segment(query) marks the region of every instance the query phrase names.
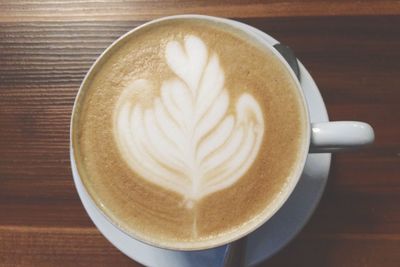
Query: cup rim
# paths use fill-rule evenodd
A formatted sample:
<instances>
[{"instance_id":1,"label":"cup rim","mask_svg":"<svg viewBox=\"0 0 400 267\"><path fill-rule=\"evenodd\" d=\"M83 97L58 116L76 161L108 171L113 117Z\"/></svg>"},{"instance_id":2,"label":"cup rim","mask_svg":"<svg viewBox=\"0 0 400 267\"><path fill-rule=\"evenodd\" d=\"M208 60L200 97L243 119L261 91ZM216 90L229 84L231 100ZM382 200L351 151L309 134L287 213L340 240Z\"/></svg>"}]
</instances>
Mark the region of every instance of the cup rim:
<instances>
[{"instance_id":1,"label":"cup rim","mask_svg":"<svg viewBox=\"0 0 400 267\"><path fill-rule=\"evenodd\" d=\"M180 251L191 251L211 249L228 244L246 236L257 229L273 217L273 216L284 204L291 195L299 180L305 165L309 149L311 133L311 129L308 105L300 84L298 79L289 65L280 53L269 43L262 38L255 32L249 30L250 25L230 19L212 16L195 14L183 14L163 17L152 20L130 30L121 36L108 46L96 59L87 72L81 83L75 98L70 123L70 154L71 164L75 165L76 171L78 177L73 176L81 181L84 189L102 216L118 229L132 238L149 245L159 248ZM73 140L74 120L78 103L87 81L104 57L118 44L124 39L141 29L160 22L177 19L197 19L221 23L225 24L249 35L265 47L276 56L289 72L296 85L298 94L301 101L304 115L304 128L305 132L296 167L290 177L284 192L274 199L259 215L260 219L240 227L236 230L223 237L219 236L211 240L196 242L185 242L169 244L165 243L156 243L155 241L148 239L143 235L135 233L131 230L123 228L106 213L98 204L95 197L87 189L75 160ZM269 207L274 203L273 208Z\"/></svg>"}]
</instances>

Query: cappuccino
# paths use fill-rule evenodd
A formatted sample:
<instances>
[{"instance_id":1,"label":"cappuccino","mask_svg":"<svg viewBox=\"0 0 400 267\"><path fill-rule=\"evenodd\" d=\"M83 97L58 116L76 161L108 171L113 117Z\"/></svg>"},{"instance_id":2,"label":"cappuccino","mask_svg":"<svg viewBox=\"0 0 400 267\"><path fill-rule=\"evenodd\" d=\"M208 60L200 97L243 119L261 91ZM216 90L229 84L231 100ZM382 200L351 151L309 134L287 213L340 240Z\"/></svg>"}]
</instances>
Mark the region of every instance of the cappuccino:
<instances>
[{"instance_id":1,"label":"cappuccino","mask_svg":"<svg viewBox=\"0 0 400 267\"><path fill-rule=\"evenodd\" d=\"M257 39L230 26L200 19L173 19L153 23L132 32L113 45L101 58L90 72L81 88L73 114L72 143L78 171L86 189L100 210L118 227L134 237L157 246L179 249L209 248L219 240L233 238L253 224L258 224L275 209L275 202L286 189L299 162L305 135L306 115L296 83L282 62Z\"/></svg>"}]
</instances>

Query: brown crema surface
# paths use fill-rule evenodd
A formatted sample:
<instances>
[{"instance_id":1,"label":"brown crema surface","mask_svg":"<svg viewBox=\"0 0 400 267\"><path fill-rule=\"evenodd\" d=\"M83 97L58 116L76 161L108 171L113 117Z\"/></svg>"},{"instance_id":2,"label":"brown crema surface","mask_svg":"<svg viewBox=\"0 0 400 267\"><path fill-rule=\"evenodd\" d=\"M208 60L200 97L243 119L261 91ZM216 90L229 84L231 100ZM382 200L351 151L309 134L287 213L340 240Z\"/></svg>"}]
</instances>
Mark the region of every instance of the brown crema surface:
<instances>
[{"instance_id":1,"label":"brown crema surface","mask_svg":"<svg viewBox=\"0 0 400 267\"><path fill-rule=\"evenodd\" d=\"M151 243L163 246L187 248L193 243L211 241L223 235L232 235L244 229L248 224L261 219L273 205L275 200L287 185L289 177L299 162L299 152L303 141L304 133L305 112L299 99L295 83L289 73L276 57L250 37L227 26L195 19L160 22L138 30L123 39L104 55L83 85L74 112L72 138L75 158L80 176L87 190L104 214L122 229L134 236ZM115 107L122 90L134 79L147 79L152 81L156 89L160 88L161 83L174 75L169 68L164 57L166 43L171 40L182 40L188 34L195 35L203 40L212 53L217 53L225 75L225 88L228 90L232 104L244 92L250 93L258 102L263 111L265 130L262 144L256 160L244 176L232 186L203 198L191 209L186 208L180 195L148 182L133 171L121 156L113 134L113 116ZM159 91L143 92L143 104L150 97L159 95ZM196 234L192 233L194 220L197 228Z\"/></svg>"}]
</instances>

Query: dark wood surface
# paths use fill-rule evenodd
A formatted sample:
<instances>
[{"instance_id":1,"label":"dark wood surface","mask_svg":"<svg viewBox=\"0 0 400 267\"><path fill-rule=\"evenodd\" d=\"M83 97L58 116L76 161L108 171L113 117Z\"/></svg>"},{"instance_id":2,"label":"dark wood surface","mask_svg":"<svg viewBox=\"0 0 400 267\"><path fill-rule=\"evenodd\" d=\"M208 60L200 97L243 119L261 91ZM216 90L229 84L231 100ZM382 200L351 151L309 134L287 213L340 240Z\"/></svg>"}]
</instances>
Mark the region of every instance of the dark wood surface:
<instances>
[{"instance_id":1,"label":"dark wood surface","mask_svg":"<svg viewBox=\"0 0 400 267\"><path fill-rule=\"evenodd\" d=\"M82 207L72 181L69 158L69 121L74 98L85 73L96 58L110 43L122 34L148 20L165 15L184 13L200 13L234 18L259 28L291 46L315 79L326 102L331 120L360 120L369 122L376 130L376 142L371 148L360 151L335 155L327 188L320 205L311 220L298 237L279 253L260 266L341 266L400 266L400 1L269 1L125 1L31 1L0 1L0 266L139 266L117 250L97 231Z\"/></svg>"}]
</instances>

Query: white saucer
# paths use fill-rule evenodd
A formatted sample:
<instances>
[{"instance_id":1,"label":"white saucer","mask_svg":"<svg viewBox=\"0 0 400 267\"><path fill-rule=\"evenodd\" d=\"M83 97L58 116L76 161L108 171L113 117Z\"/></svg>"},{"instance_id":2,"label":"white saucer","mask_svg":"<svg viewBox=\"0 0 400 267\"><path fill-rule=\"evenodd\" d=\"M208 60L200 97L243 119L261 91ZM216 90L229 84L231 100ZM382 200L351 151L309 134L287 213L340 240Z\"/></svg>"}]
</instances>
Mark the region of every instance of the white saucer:
<instances>
[{"instance_id":1,"label":"white saucer","mask_svg":"<svg viewBox=\"0 0 400 267\"><path fill-rule=\"evenodd\" d=\"M304 171L298 184L289 199L279 211L266 223L248 236L246 256L246 266L252 266L267 259L280 250L294 238L305 225L314 211L322 195L327 181L331 160L331 154L310 154L307 159ZM186 267L221 266L222 256L225 252L226 246L206 251L192 252L184 252L172 251L153 247L135 240L118 229L103 216L94 204L85 190L78 175L71 151L71 161L74 180L80 198L88 214L98 229L111 243L130 258L146 266L163 267ZM309 73L300 62L301 84L309 106L311 122L324 122L329 121L325 105L317 87ZM259 34L267 41L273 45L278 42L272 37L250 26L244 26ZM243 27L243 23L235 22L239 24Z\"/></svg>"}]
</instances>

